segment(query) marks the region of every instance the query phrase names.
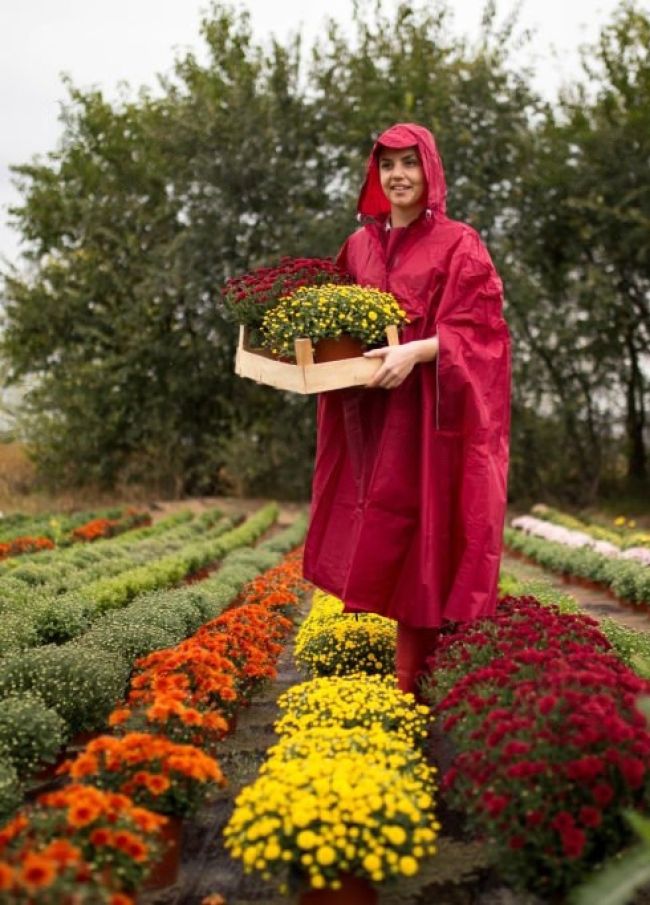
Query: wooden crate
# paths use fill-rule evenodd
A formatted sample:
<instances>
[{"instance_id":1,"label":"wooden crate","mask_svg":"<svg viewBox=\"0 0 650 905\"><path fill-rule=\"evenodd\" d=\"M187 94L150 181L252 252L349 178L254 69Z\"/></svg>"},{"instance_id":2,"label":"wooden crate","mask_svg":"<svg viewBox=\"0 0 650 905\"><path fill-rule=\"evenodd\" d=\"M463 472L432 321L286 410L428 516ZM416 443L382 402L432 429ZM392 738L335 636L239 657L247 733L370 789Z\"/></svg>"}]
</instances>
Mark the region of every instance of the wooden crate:
<instances>
[{"instance_id":1,"label":"wooden crate","mask_svg":"<svg viewBox=\"0 0 650 905\"><path fill-rule=\"evenodd\" d=\"M235 362L235 374L275 388L301 394L311 394L349 387L366 385L381 366L383 360L360 357L315 364L311 339L295 339L296 364L276 360L266 350L250 348L249 343L248 328L240 324L239 342ZM399 343L397 326L390 326L386 329L387 343L392 346Z\"/></svg>"}]
</instances>

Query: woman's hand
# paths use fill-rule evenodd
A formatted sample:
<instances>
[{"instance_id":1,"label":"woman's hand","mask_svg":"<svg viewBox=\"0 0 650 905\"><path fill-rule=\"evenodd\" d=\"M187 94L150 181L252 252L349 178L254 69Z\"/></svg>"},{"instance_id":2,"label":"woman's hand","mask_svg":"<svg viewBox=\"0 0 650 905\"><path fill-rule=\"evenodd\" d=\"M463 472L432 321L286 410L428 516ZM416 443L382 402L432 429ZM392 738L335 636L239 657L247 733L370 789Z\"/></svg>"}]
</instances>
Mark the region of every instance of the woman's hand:
<instances>
[{"instance_id":1,"label":"woman's hand","mask_svg":"<svg viewBox=\"0 0 650 905\"><path fill-rule=\"evenodd\" d=\"M438 352L438 339L436 335L430 339L416 340L399 345L387 346L364 353L364 357L384 359L382 364L372 379L367 385L368 388L377 388L392 389L398 387L411 372L416 364L431 361L435 358Z\"/></svg>"}]
</instances>

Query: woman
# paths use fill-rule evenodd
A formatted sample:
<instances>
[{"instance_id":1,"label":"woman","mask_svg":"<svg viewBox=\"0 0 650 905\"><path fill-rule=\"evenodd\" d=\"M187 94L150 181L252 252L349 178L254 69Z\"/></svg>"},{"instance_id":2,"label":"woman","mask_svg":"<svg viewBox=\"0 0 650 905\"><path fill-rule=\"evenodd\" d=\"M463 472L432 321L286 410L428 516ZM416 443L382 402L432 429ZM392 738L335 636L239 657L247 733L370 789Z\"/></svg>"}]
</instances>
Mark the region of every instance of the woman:
<instances>
[{"instance_id":1,"label":"woman","mask_svg":"<svg viewBox=\"0 0 650 905\"><path fill-rule=\"evenodd\" d=\"M338 259L358 283L393 292L409 315L399 345L365 353L383 359L369 389L337 391L319 396L318 435L310 525L305 548L304 575L316 585L344 600L347 612L370 611L398 621L396 674L401 689L414 691L416 675L433 648L439 627L446 621L470 621L491 615L495 609L506 500L510 407L510 347L508 330L502 315L502 285L485 247L472 227L445 217L446 188L442 164L431 132L415 124L396 124L381 135L371 153L357 209L365 224L345 242Z\"/></svg>"}]
</instances>

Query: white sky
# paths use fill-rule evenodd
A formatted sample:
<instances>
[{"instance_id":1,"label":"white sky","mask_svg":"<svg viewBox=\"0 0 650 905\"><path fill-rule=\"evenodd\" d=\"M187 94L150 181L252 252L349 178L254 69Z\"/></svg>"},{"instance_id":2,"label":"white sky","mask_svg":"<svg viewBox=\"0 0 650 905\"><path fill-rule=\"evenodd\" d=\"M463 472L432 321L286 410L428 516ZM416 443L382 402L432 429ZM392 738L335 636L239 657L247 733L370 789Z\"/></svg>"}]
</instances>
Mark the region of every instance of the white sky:
<instances>
[{"instance_id":1,"label":"white sky","mask_svg":"<svg viewBox=\"0 0 650 905\"><path fill-rule=\"evenodd\" d=\"M64 71L78 87L97 86L113 97L121 80L135 87L154 84L156 73L170 71L176 49L200 48L199 20L208 3L198 0L0 0L0 256L15 261L18 253L18 236L8 227L6 207L18 198L10 183L9 164L27 162L32 156L54 148L59 132L59 103L66 95L59 76ZM523 0L520 21L522 27L536 29L536 36L524 58L534 62L537 89L552 100L563 80L572 80L580 72L578 46L586 41L592 41L618 5L617 0ZM302 24L308 43L317 35L327 14L344 24L350 17L351 0L246 0L258 39L274 32L281 40ZM474 35L483 8L484 0L452 0L456 32ZM499 0L498 5L500 20L511 10L514 0ZM396 7L398 0L383 0L386 10Z\"/></svg>"}]
</instances>

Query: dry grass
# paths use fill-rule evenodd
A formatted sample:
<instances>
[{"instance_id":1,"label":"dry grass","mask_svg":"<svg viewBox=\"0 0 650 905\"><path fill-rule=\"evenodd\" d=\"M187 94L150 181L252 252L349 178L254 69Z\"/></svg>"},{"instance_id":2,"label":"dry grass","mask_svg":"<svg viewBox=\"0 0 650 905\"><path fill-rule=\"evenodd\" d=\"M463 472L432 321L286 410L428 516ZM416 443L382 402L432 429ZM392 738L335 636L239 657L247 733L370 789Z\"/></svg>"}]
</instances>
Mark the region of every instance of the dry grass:
<instances>
[{"instance_id":1,"label":"dry grass","mask_svg":"<svg viewBox=\"0 0 650 905\"><path fill-rule=\"evenodd\" d=\"M28 514L37 514L43 512L70 512L76 510L88 510L113 506L135 504L146 504L151 498L151 494L141 488L130 488L128 493L110 493L91 488L72 489L59 492L48 492L39 487L35 466L30 459L26 447L17 441L10 443L0 443L0 511L7 514L17 512Z\"/></svg>"}]
</instances>

